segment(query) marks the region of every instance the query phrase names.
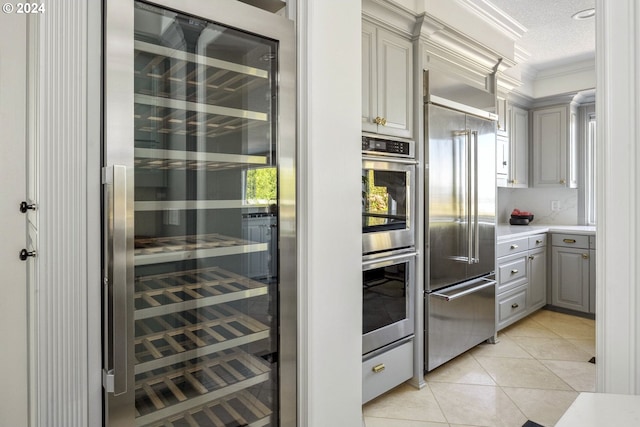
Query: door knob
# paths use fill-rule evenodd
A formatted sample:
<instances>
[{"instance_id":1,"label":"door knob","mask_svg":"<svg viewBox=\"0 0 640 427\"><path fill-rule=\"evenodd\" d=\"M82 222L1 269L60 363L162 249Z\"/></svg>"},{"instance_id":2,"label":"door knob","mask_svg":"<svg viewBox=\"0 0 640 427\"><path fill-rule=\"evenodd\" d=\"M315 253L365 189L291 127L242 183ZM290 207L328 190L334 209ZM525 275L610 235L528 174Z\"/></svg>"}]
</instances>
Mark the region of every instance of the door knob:
<instances>
[{"instance_id":1,"label":"door knob","mask_svg":"<svg viewBox=\"0 0 640 427\"><path fill-rule=\"evenodd\" d=\"M20 252L19 256L22 261L28 260L26 259L29 257L35 257L36 255L36 251L27 251L26 249L22 249Z\"/></svg>"},{"instance_id":2,"label":"door knob","mask_svg":"<svg viewBox=\"0 0 640 427\"><path fill-rule=\"evenodd\" d=\"M22 201L20 204L20 211L21 213L25 213L29 210L36 210L36 205L34 204L29 204L25 201Z\"/></svg>"}]
</instances>

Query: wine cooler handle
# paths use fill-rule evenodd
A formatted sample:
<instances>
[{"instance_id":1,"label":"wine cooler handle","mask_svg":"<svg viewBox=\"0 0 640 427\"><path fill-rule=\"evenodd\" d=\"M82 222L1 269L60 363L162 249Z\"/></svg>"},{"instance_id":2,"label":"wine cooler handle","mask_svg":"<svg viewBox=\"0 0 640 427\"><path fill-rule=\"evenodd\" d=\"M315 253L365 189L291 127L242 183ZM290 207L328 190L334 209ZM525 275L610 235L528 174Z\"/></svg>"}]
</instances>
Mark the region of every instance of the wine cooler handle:
<instances>
[{"instance_id":1,"label":"wine cooler handle","mask_svg":"<svg viewBox=\"0 0 640 427\"><path fill-rule=\"evenodd\" d=\"M102 181L107 184L108 204L108 228L105 251L106 255L107 273L105 279L105 309L106 317L105 321L106 343L106 368L103 374L103 383L106 390L117 395L127 392L127 340L127 247L127 174L126 167L121 165L114 165L103 170L106 176Z\"/></svg>"}]
</instances>

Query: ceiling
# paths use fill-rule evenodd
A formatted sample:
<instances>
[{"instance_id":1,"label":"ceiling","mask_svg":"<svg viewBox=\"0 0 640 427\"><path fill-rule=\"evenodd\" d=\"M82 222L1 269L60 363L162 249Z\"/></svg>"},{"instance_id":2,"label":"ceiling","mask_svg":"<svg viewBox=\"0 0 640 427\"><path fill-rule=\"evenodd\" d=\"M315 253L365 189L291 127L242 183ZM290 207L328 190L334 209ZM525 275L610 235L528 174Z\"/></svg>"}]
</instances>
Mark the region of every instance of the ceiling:
<instances>
[{"instance_id":1,"label":"ceiling","mask_svg":"<svg viewBox=\"0 0 640 427\"><path fill-rule=\"evenodd\" d=\"M473 3L491 3L524 26L527 30L516 45L531 55L524 63L523 72L526 68L531 74L586 61L593 61L595 57L595 18L580 21L570 18L574 14L582 10L595 7L595 0L472 0Z\"/></svg>"}]
</instances>

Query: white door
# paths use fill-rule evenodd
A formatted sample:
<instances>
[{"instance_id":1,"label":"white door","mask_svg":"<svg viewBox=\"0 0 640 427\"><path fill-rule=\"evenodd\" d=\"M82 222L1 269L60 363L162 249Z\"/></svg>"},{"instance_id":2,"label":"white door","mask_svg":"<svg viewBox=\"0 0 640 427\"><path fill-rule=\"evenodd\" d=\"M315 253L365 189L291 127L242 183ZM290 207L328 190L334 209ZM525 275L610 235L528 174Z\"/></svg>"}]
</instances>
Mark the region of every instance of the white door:
<instances>
[{"instance_id":1,"label":"white door","mask_svg":"<svg viewBox=\"0 0 640 427\"><path fill-rule=\"evenodd\" d=\"M0 390L0 426L28 426L28 404L27 297L26 273L29 262L21 261L18 254L22 248L28 248L26 241L26 216L18 210L20 202L25 200L26 190L25 178L26 160L26 15L0 13L0 122L2 126L2 136L0 140L0 215L1 221L0 268L2 278L0 285L0 339L2 346L0 353L0 376L2 383Z\"/></svg>"}]
</instances>

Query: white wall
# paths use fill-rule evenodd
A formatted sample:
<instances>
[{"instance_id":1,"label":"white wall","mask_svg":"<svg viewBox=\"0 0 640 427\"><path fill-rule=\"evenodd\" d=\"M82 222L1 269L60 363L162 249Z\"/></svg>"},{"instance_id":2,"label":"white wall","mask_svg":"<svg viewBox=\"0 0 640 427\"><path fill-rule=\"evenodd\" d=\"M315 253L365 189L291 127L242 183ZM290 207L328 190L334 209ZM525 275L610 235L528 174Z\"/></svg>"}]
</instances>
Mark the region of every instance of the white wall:
<instances>
[{"instance_id":1,"label":"white wall","mask_svg":"<svg viewBox=\"0 0 640 427\"><path fill-rule=\"evenodd\" d=\"M2 241L0 245L0 270L2 277L0 285L0 376L2 383L0 390L0 426L26 426L28 418L27 375L28 354L27 349L27 297L26 274L27 263L20 260L18 256L20 249L26 247L26 217L17 208L26 195L25 172L26 140L26 53L27 22L26 15L0 13L0 121L2 132L0 143L0 215L2 219L0 230Z\"/></svg>"},{"instance_id":2,"label":"white wall","mask_svg":"<svg viewBox=\"0 0 640 427\"><path fill-rule=\"evenodd\" d=\"M498 223L508 223L512 210L516 208L523 211L528 211L534 213L534 220L533 224L578 225L578 190L561 188L556 189L550 188L521 188L498 188ZM551 211L551 201L559 201L559 211Z\"/></svg>"},{"instance_id":3,"label":"white wall","mask_svg":"<svg viewBox=\"0 0 640 427\"><path fill-rule=\"evenodd\" d=\"M361 166L360 124L361 94L361 1L323 0L298 3L299 59L299 121L300 125L299 182L299 224L300 264L299 268L300 364L300 427L361 426L361 337L362 331L360 170Z\"/></svg>"}]
</instances>

